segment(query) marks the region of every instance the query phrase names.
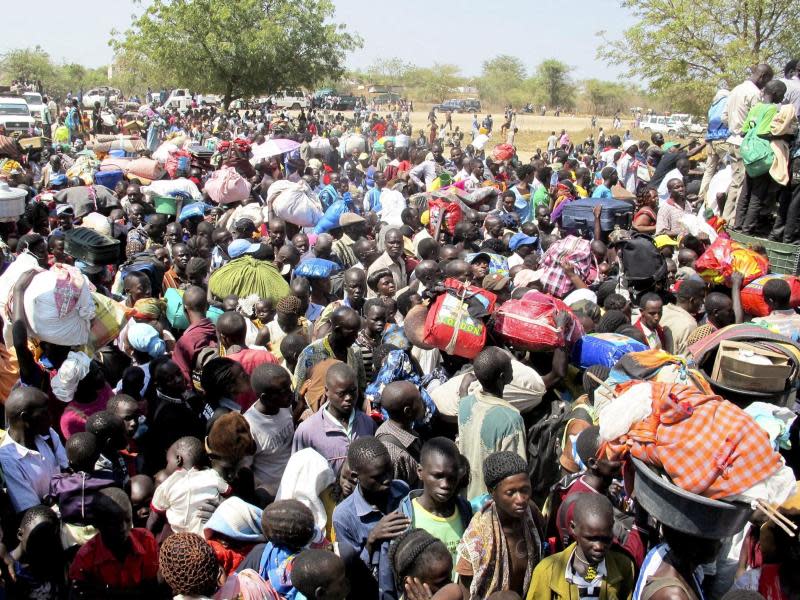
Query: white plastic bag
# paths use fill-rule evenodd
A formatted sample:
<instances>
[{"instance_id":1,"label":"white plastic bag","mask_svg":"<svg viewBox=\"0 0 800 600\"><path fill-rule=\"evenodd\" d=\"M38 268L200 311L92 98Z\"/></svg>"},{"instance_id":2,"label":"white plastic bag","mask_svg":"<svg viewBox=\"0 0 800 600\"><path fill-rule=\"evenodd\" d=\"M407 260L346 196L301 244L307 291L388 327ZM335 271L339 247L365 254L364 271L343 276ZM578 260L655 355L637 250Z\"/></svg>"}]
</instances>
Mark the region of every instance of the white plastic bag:
<instances>
[{"instance_id":1,"label":"white plastic bag","mask_svg":"<svg viewBox=\"0 0 800 600\"><path fill-rule=\"evenodd\" d=\"M43 271L34 277L25 292L24 299L25 312L32 332L42 341L65 346L84 345L88 343L92 319L95 315L95 305L91 295L89 282L76 269L71 268L76 274L76 281L81 284L79 296L73 308L64 315L60 315L55 296L55 292L58 276L54 270Z\"/></svg>"},{"instance_id":2,"label":"white plastic bag","mask_svg":"<svg viewBox=\"0 0 800 600\"><path fill-rule=\"evenodd\" d=\"M302 227L314 227L322 217L323 213L321 204L316 196L306 182L302 180L296 184L280 193L273 201L272 208L275 215L286 221Z\"/></svg>"},{"instance_id":3,"label":"white plastic bag","mask_svg":"<svg viewBox=\"0 0 800 600\"><path fill-rule=\"evenodd\" d=\"M37 258L32 254L28 252L22 252L8 267L4 273L0 276L0 316L2 316L4 325L3 330L3 336L6 347L11 347L13 343L11 331L12 331L12 316L9 310L9 305L15 284L23 274L32 269L40 269Z\"/></svg>"}]
</instances>

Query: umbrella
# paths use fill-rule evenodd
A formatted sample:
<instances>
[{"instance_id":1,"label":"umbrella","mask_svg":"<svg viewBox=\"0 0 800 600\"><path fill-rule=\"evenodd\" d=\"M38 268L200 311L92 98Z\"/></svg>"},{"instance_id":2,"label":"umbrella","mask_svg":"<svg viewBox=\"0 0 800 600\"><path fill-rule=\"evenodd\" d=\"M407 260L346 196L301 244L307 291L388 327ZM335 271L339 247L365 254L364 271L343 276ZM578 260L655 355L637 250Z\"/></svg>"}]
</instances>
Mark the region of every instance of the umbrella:
<instances>
[{"instance_id":1,"label":"umbrella","mask_svg":"<svg viewBox=\"0 0 800 600\"><path fill-rule=\"evenodd\" d=\"M301 143L288 139L282 139L268 139L263 143L252 148L253 154L253 159L258 160L264 158L268 158L290 152L298 148Z\"/></svg>"}]
</instances>

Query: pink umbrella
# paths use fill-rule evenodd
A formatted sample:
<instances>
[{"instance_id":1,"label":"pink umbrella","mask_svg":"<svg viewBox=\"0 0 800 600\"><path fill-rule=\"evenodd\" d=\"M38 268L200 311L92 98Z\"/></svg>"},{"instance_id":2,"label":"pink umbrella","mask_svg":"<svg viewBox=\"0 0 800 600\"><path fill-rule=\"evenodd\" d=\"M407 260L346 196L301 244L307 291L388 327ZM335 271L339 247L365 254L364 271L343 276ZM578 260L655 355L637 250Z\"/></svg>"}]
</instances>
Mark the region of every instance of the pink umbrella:
<instances>
[{"instance_id":1,"label":"pink umbrella","mask_svg":"<svg viewBox=\"0 0 800 600\"><path fill-rule=\"evenodd\" d=\"M297 149L301 144L291 139L268 139L262 144L252 147L253 159L258 160L280 155Z\"/></svg>"}]
</instances>

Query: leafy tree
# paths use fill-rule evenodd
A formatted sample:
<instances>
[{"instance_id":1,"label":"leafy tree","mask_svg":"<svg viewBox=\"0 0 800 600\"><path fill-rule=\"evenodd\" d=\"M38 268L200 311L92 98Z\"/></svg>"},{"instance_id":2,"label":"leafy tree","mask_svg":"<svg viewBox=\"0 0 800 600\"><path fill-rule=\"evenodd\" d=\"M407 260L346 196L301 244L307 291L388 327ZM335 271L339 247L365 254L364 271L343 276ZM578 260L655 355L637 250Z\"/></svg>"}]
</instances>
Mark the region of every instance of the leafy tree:
<instances>
[{"instance_id":1,"label":"leafy tree","mask_svg":"<svg viewBox=\"0 0 800 600\"><path fill-rule=\"evenodd\" d=\"M383 59L376 59L367 69L365 75L369 82L378 85L385 85L396 84L405 79L413 67L408 63L397 57Z\"/></svg>"},{"instance_id":2,"label":"leafy tree","mask_svg":"<svg viewBox=\"0 0 800 600\"><path fill-rule=\"evenodd\" d=\"M519 91L526 79L526 70L523 62L518 58L508 55L500 55L492 59L483 62L481 76L477 81L477 86L482 100L486 103L500 103L504 104L521 102L521 95Z\"/></svg>"},{"instance_id":3,"label":"leafy tree","mask_svg":"<svg viewBox=\"0 0 800 600\"><path fill-rule=\"evenodd\" d=\"M154 0L141 16L135 19L119 41L112 40L111 44L117 52L125 52L135 60L145 59L155 67L198 92L223 94L225 105L234 99L304 87L310 87L325 77L342 75L345 54L360 45L360 38L346 32L344 26L328 22L334 11L330 0L206 0Z\"/></svg>"},{"instance_id":4,"label":"leafy tree","mask_svg":"<svg viewBox=\"0 0 800 600\"><path fill-rule=\"evenodd\" d=\"M620 0L622 7L630 11L639 21L624 32L620 40L605 43L598 50L599 57L609 61L626 64L632 72L648 81L654 91L669 91L674 97L680 94L709 97L720 80L727 80L728 85L734 85L745 78L750 67L761 62L771 63L775 67L782 67L784 62L800 53L800 16L796 0Z\"/></svg>"},{"instance_id":5,"label":"leafy tree","mask_svg":"<svg viewBox=\"0 0 800 600\"><path fill-rule=\"evenodd\" d=\"M622 84L594 79L590 79L583 82L583 98L589 113L596 115L608 115L616 113L618 111L625 111L627 108L625 104L630 95L630 91Z\"/></svg>"},{"instance_id":6,"label":"leafy tree","mask_svg":"<svg viewBox=\"0 0 800 600\"><path fill-rule=\"evenodd\" d=\"M540 63L535 70L535 77L538 87L542 93L544 102L549 106L554 107L558 106L567 107L574 106L574 88L569 78L569 74L572 68L566 64L555 59L547 59Z\"/></svg>"},{"instance_id":7,"label":"leafy tree","mask_svg":"<svg viewBox=\"0 0 800 600\"><path fill-rule=\"evenodd\" d=\"M51 81L55 76L56 69L51 60L49 54L37 45L33 48L14 49L0 55L0 71L5 79L14 80L42 81L44 83Z\"/></svg>"},{"instance_id":8,"label":"leafy tree","mask_svg":"<svg viewBox=\"0 0 800 600\"><path fill-rule=\"evenodd\" d=\"M457 87L464 83L457 65L435 63L430 67L411 67L405 77L408 86L421 101L442 102L452 95Z\"/></svg>"}]
</instances>

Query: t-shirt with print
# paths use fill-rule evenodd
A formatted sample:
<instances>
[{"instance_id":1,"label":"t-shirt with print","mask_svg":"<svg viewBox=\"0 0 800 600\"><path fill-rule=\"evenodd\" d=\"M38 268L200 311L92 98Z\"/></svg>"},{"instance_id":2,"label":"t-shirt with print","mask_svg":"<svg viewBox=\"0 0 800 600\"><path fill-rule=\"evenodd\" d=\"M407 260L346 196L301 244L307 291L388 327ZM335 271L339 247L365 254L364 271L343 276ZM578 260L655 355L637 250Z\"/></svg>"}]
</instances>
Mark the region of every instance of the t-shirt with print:
<instances>
[{"instance_id":1,"label":"t-shirt with print","mask_svg":"<svg viewBox=\"0 0 800 600\"><path fill-rule=\"evenodd\" d=\"M254 404L244 414L256 444L256 452L253 458L253 471L256 485L265 489L272 495L276 494L282 475L291 455L292 442L294 434L294 427L291 410L283 407L276 415L267 415L260 412Z\"/></svg>"}]
</instances>

